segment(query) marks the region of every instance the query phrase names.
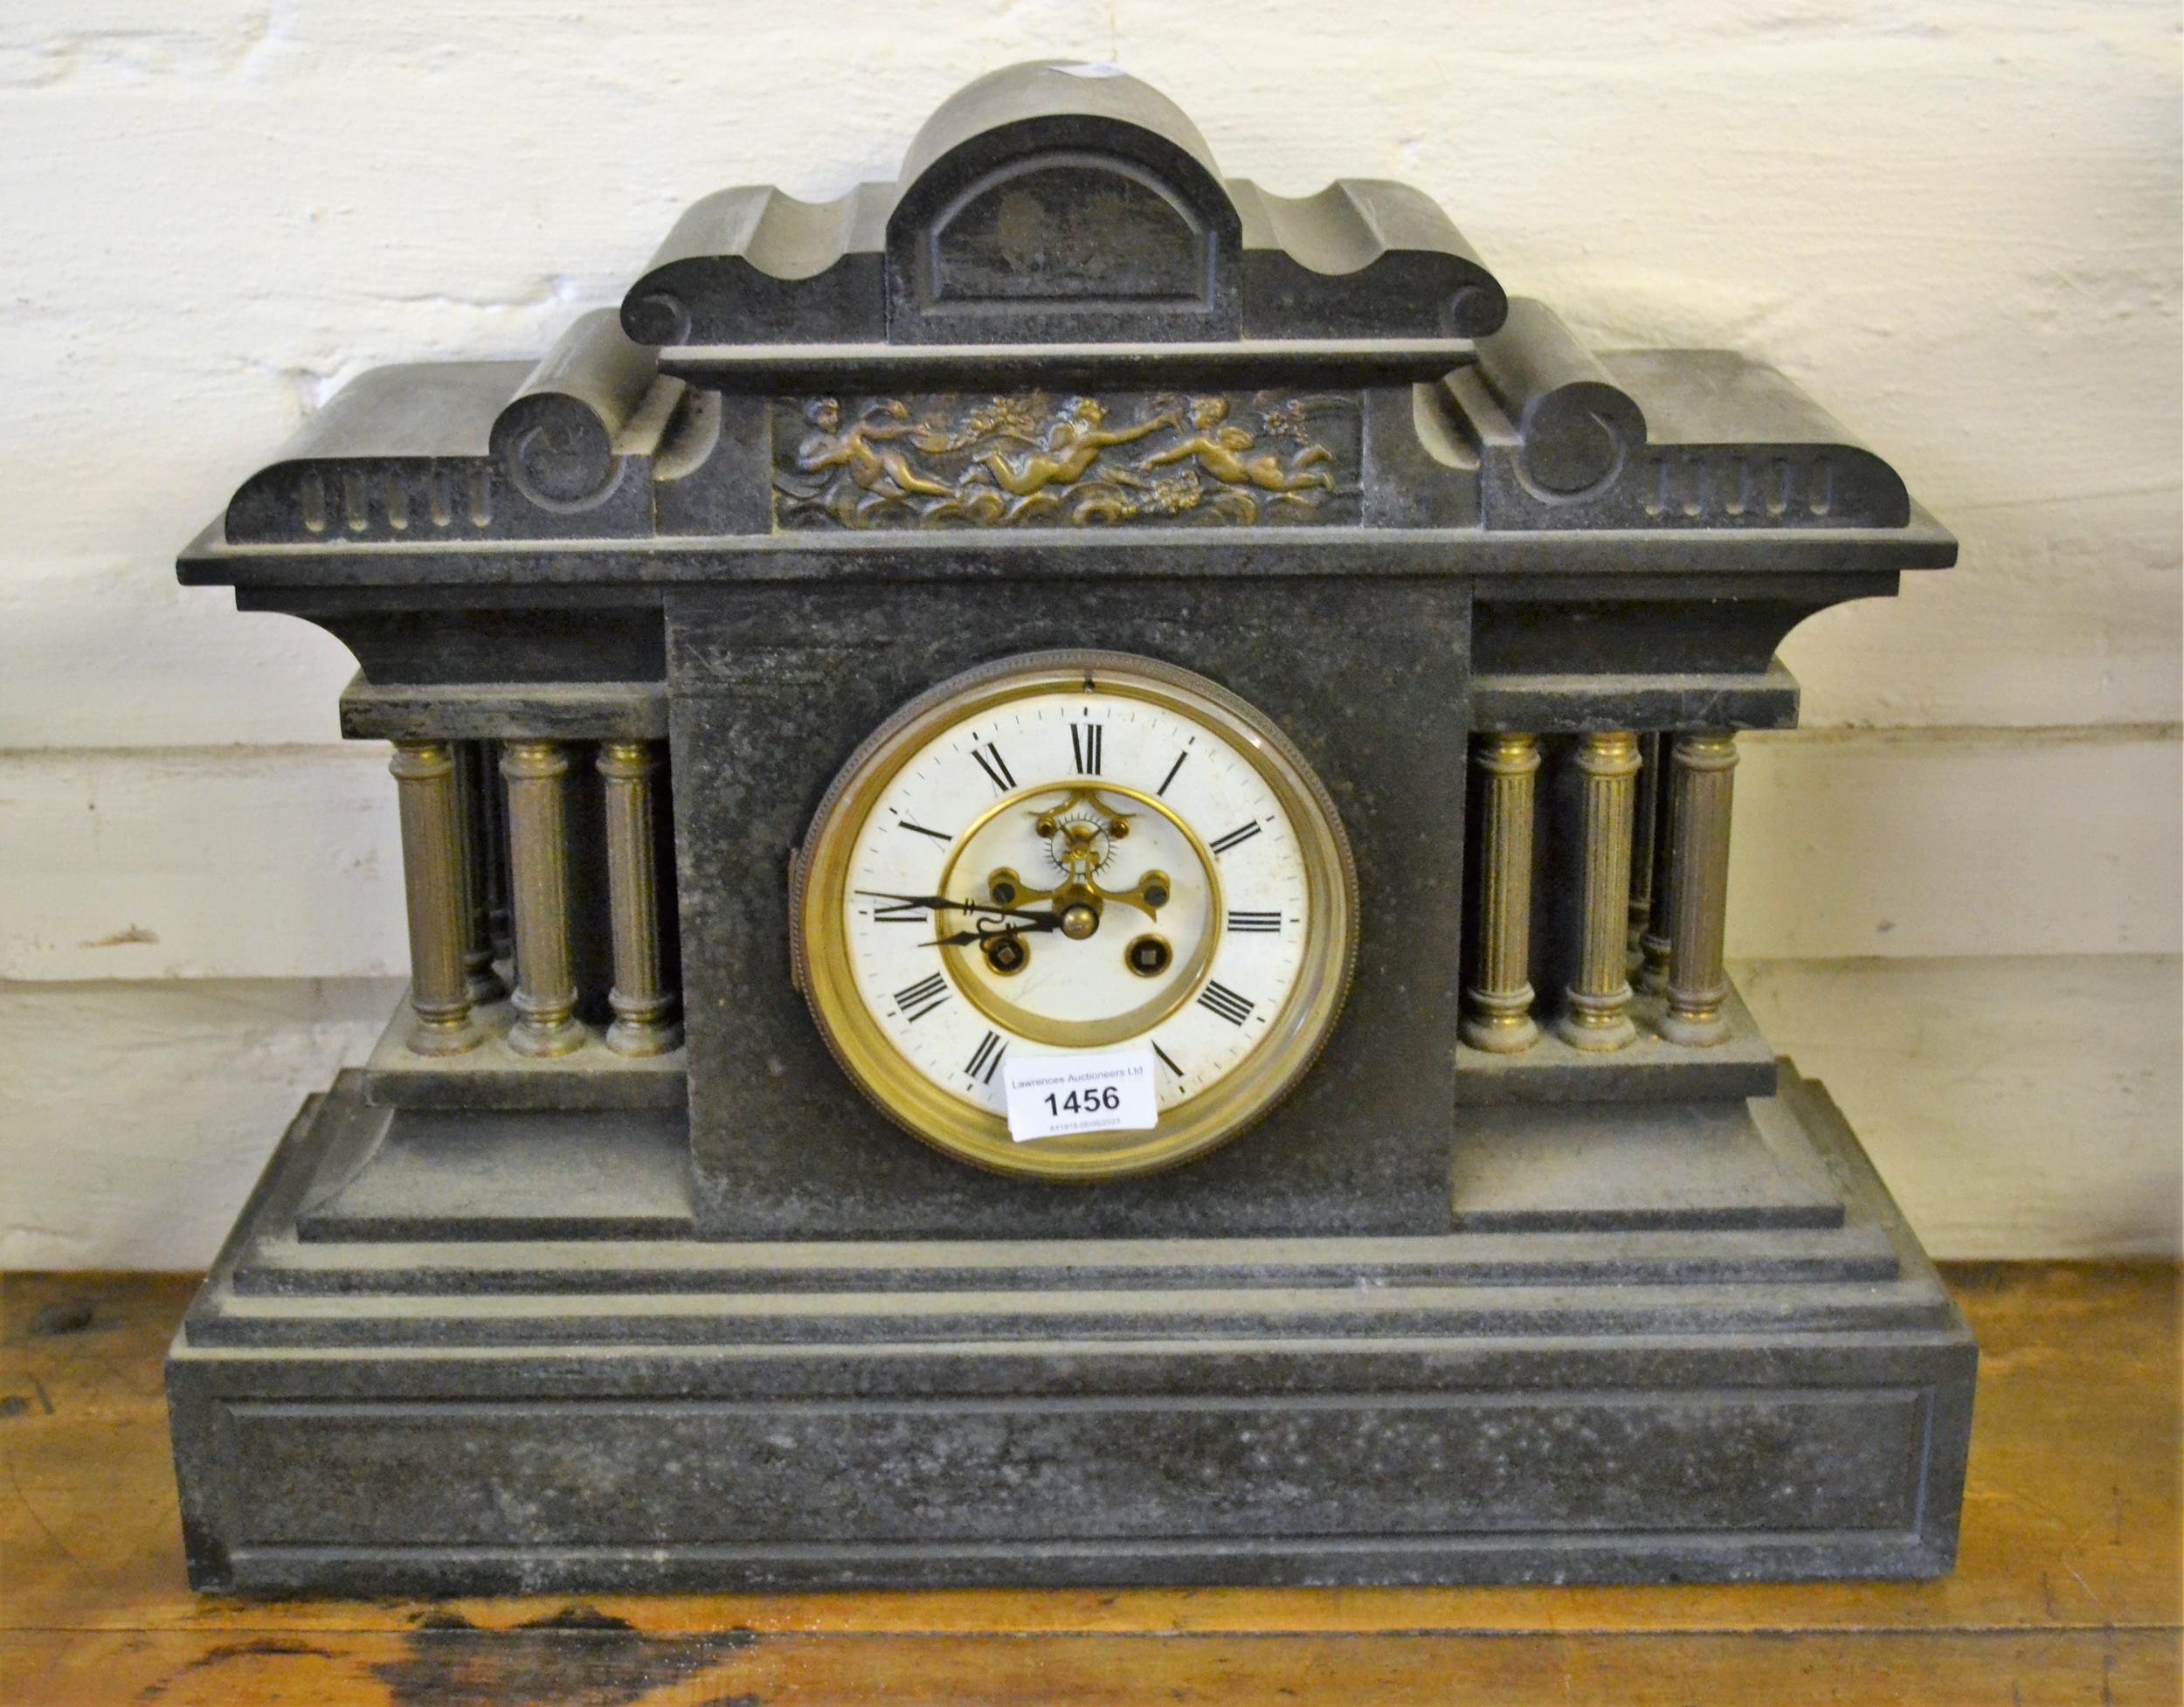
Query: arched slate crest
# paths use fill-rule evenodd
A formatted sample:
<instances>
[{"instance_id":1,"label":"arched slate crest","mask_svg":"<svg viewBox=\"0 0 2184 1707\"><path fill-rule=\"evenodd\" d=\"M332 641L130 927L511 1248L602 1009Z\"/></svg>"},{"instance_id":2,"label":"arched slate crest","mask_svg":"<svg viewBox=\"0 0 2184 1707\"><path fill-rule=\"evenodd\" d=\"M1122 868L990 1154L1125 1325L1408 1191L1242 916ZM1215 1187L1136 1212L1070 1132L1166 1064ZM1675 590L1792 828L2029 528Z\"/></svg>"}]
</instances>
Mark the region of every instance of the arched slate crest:
<instances>
[{"instance_id":1,"label":"arched slate crest","mask_svg":"<svg viewBox=\"0 0 2184 1707\"><path fill-rule=\"evenodd\" d=\"M919 133L895 183L867 183L831 204L805 204L768 187L740 187L705 198L685 214L624 301L623 324L632 340L668 349L782 343L1046 345L1091 342L1220 342L1236 340L1462 339L1494 332L1507 310L1502 287L1432 199L1403 184L1341 179L1310 197L1274 197L1245 179L1222 179L1203 136L1172 101L1112 67L1037 62L979 78L943 105Z\"/></svg>"},{"instance_id":2,"label":"arched slate crest","mask_svg":"<svg viewBox=\"0 0 2184 1707\"><path fill-rule=\"evenodd\" d=\"M1102 67L1038 66L999 71L971 84L938 108L911 148L887 232L888 326L892 343L1074 342L1116 338L1227 340L1239 335L1241 223L1200 135L1170 101L1132 78L1105 75ZM1068 98L1078 110L1055 111L1056 100Z\"/></svg>"}]
</instances>

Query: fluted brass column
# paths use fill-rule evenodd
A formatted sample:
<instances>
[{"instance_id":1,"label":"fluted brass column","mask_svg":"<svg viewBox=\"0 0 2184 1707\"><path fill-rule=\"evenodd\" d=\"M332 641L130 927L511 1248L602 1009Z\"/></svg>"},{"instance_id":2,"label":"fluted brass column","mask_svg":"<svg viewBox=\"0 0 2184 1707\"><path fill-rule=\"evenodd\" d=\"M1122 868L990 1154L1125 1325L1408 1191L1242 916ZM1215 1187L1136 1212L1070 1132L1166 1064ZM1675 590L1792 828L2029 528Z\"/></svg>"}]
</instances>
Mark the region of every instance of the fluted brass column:
<instances>
[{"instance_id":1,"label":"fluted brass column","mask_svg":"<svg viewBox=\"0 0 2184 1707\"><path fill-rule=\"evenodd\" d=\"M1656 782L1660 771L1661 737L1656 732L1639 736L1641 766L1635 798L1630 863L1630 887L1625 960L1627 975L1635 981L1644 964L1643 937L1652 921L1654 852L1660 791Z\"/></svg>"},{"instance_id":2,"label":"fluted brass column","mask_svg":"<svg viewBox=\"0 0 2184 1707\"><path fill-rule=\"evenodd\" d=\"M1654 737L1653 772L1641 779L1641 787L1652 795L1655 805L1648 923L1639 942L1642 963L1636 976L1639 987L1652 995L1665 992L1671 950L1669 916L1672 899L1675 840L1673 827L1673 766L1667 762L1672 752L1674 735L1664 731Z\"/></svg>"},{"instance_id":3,"label":"fluted brass column","mask_svg":"<svg viewBox=\"0 0 2184 1707\"><path fill-rule=\"evenodd\" d=\"M643 1056L666 1053L681 1042L680 1028L673 1019L676 996L663 985L653 777L658 765L649 744L641 741L609 741L600 747L597 766L605 782L605 808L614 971L609 1000L615 1017L605 1036L609 1047L625 1055Z\"/></svg>"},{"instance_id":4,"label":"fluted brass column","mask_svg":"<svg viewBox=\"0 0 2184 1707\"><path fill-rule=\"evenodd\" d=\"M397 783L411 966L411 1003L418 1019L408 1044L411 1051L430 1056L461 1053L480 1041L470 1017L471 1004L463 957L465 924L461 834L455 757L451 743L438 741L397 742L390 768Z\"/></svg>"},{"instance_id":5,"label":"fluted brass column","mask_svg":"<svg viewBox=\"0 0 2184 1707\"><path fill-rule=\"evenodd\" d=\"M1473 760L1482 773L1478 930L1475 981L1465 991L1467 1009L1461 1033L1474 1047L1497 1053L1517 1053L1538 1041L1538 1029L1530 1012L1535 995L1529 979L1534 785L1541 757L1535 736L1502 731L1481 736Z\"/></svg>"},{"instance_id":6,"label":"fluted brass column","mask_svg":"<svg viewBox=\"0 0 2184 1707\"><path fill-rule=\"evenodd\" d=\"M582 1047L587 1034L574 1015L577 997L573 975L570 923L565 782L569 762L558 743L520 738L504 743L501 769L508 784L513 924L515 938L516 985L513 999L519 1017L508 1039L512 1050L530 1056L559 1056Z\"/></svg>"},{"instance_id":7,"label":"fluted brass column","mask_svg":"<svg viewBox=\"0 0 2184 1707\"><path fill-rule=\"evenodd\" d=\"M1641 761L1635 736L1627 731L1587 733L1581 740L1575 761L1583 779L1579 943L1576 975L1566 992L1565 1008L1558 1028L1564 1040L1579 1049L1600 1051L1619 1049L1635 1040L1637 1031L1628 1012L1633 997L1624 961L1628 912L1634 798Z\"/></svg>"},{"instance_id":8,"label":"fluted brass column","mask_svg":"<svg viewBox=\"0 0 2184 1707\"><path fill-rule=\"evenodd\" d=\"M462 850L465 975L471 1001L477 1006L497 1000L508 992L494 967L488 903L489 819L492 807L487 791L498 784L487 770L484 750L480 743L466 742L454 744L458 801Z\"/></svg>"},{"instance_id":9,"label":"fluted brass column","mask_svg":"<svg viewBox=\"0 0 2184 1707\"><path fill-rule=\"evenodd\" d=\"M480 816L488 942L495 959L513 960L514 943L509 885L507 798L500 778L497 743L487 741L477 743L486 786L480 800L484 809Z\"/></svg>"},{"instance_id":10,"label":"fluted brass column","mask_svg":"<svg viewBox=\"0 0 2184 1707\"><path fill-rule=\"evenodd\" d=\"M1729 988L1723 960L1733 776L1737 757L1732 731L1708 731L1678 735L1673 750L1673 832L1676 844L1672 862L1670 916L1671 949L1661 1033L1672 1042L1693 1047L1720 1043L1730 1034L1723 1010Z\"/></svg>"}]
</instances>

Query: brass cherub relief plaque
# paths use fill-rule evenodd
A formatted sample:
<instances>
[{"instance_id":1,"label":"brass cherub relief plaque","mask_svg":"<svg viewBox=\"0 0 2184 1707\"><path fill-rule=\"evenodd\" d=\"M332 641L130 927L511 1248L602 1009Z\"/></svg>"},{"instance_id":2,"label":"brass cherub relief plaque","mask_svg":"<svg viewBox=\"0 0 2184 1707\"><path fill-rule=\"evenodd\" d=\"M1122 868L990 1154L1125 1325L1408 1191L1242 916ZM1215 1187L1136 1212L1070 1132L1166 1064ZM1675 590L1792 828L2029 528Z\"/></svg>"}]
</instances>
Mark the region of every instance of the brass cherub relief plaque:
<instances>
[{"instance_id":1,"label":"brass cherub relief plaque","mask_svg":"<svg viewBox=\"0 0 2184 1707\"><path fill-rule=\"evenodd\" d=\"M1006 396L820 397L775 404L774 512L782 529L1089 526L1139 522L1241 526L1356 521L1360 440L1358 398L1345 393L1131 393L1052 397L1039 390Z\"/></svg>"}]
</instances>

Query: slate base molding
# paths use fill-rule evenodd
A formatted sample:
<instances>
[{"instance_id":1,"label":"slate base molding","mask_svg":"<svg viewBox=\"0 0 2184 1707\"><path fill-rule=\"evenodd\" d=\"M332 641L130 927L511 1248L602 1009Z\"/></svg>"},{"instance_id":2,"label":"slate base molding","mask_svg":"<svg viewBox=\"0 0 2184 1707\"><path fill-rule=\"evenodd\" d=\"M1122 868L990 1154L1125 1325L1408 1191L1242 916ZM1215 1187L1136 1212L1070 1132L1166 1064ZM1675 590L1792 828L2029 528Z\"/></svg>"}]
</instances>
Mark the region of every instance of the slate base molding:
<instances>
[{"instance_id":1,"label":"slate base molding","mask_svg":"<svg viewBox=\"0 0 2184 1707\"><path fill-rule=\"evenodd\" d=\"M305 1108L185 1322L168 1372L192 1583L255 1594L737 1589L972 1585L1357 1584L1774 1579L1941 1574L1952 1563L1976 1352L1964 1323L1832 1104L1784 1066L1780 1096L1748 1105L1806 1178L1833 1182L1842 1214L1620 1227L1573 1213L1565 1227L1375 1239L716 1242L613 1227L612 1182L596 1186L594 1236L339 1239L311 1208L363 1190L389 1124L349 1077Z\"/></svg>"}]
</instances>

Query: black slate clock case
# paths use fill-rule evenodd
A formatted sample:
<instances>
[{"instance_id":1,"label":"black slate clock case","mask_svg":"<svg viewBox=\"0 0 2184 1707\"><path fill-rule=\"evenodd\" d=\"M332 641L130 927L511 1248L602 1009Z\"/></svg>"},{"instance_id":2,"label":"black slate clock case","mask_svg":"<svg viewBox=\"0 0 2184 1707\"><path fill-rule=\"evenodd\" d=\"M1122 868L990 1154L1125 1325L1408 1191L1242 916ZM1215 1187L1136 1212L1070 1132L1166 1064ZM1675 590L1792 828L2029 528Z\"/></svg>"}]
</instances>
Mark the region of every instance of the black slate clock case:
<instances>
[{"instance_id":1,"label":"black slate clock case","mask_svg":"<svg viewBox=\"0 0 2184 1707\"><path fill-rule=\"evenodd\" d=\"M1204 138L1160 95L1099 68L1021 66L970 85L918 134L900 176L818 208L743 188L694 206L621 304L580 319L544 361L383 369L343 390L183 554L183 578L325 626L357 656L344 731L397 744L419 997L372 1055L298 1116L178 1336L168 1370L193 1582L207 1589L337 1593L994 1582L1381 1582L1936 1573L1952 1561L1975 1349L1825 1093L1777 1061L1730 990L1704 1047L1671 1041L1676 993L1635 997L1628 1047L1577 1047L1554 1019L1600 929L1600 824L1612 821L1635 898L1652 871L1627 839L1728 808L1699 772L1736 731L1794 723L1797 690L1773 649L1805 615L1953 561L1954 543L1884 465L1774 371L1725 352L1591 353L1541 304L1509 298L1436 205L1400 184L1346 180L1295 201L1218 175ZM1351 1001L1320 1061L1262 1126L1187 1167L1091 1187L971 1170L896 1130L836 1068L788 974L788 861L842 760L901 703L971 665L1058 646L1134 653L1206 674L1271 716L1329 786L1357 856L1361 949ZM1462 1040L1486 918L1524 894L1540 1040L1507 1054ZM1521 731L1544 757L1524 809L1524 881L1510 889L1509 800L1472 755L1496 731ZM1606 769L1625 733L1651 756L1633 817ZM1720 895L1682 875L1718 936Z\"/></svg>"}]
</instances>

